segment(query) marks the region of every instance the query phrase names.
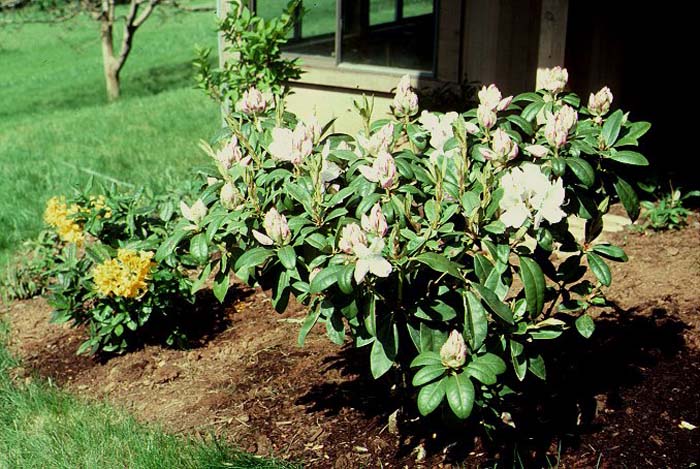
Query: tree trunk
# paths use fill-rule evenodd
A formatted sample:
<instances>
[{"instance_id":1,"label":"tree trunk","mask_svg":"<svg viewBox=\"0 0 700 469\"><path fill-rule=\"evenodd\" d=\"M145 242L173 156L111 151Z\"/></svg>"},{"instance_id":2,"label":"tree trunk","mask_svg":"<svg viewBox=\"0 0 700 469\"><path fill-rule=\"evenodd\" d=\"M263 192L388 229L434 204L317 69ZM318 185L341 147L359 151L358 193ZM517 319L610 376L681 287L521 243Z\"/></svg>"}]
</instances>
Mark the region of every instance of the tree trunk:
<instances>
[{"instance_id":1,"label":"tree trunk","mask_svg":"<svg viewBox=\"0 0 700 469\"><path fill-rule=\"evenodd\" d=\"M100 19L100 31L102 51L105 82L108 100L111 102L119 98L120 93L119 72L117 65L117 61L114 55L113 34L113 17L109 8L103 7L103 13Z\"/></svg>"}]
</instances>

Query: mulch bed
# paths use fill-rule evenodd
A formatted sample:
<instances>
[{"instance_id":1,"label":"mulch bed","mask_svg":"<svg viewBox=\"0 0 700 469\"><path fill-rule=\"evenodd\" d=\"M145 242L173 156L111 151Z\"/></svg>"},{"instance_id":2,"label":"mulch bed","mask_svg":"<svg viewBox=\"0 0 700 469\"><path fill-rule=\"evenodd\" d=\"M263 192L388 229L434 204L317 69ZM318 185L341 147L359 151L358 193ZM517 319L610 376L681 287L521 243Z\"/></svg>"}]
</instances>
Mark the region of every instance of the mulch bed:
<instances>
[{"instance_id":1,"label":"mulch bed","mask_svg":"<svg viewBox=\"0 0 700 469\"><path fill-rule=\"evenodd\" d=\"M306 467L481 467L499 463L499 467L511 467L515 447L522 463L535 468L560 458L560 467L617 467L684 468L700 463L700 429L689 430L678 427L682 420L700 426L700 223L695 219L683 231L645 235L626 231L605 235L625 248L631 261L612 266L614 280L609 296L616 306L597 311L597 330L589 341L570 333L570 339L558 346L548 367L549 383L531 382L534 398L521 403L520 410L512 416L517 428L505 427L492 442L476 429L445 427L435 421L412 424L408 415L398 429L388 423L399 402L384 381L376 382L365 374L367 361L364 352L331 344L319 326L310 334L303 349L296 346L296 337L304 312L298 305L281 315L275 313L263 292L237 285L225 307L212 306L198 309L201 319L197 343L189 350L175 350L152 345L107 360L74 355L84 332L48 323L49 307L42 298L18 302L7 307L12 324L11 348L23 361L18 376L40 375L86 398L102 397L133 412L140 420L157 422L173 433L214 435L250 452L303 462Z\"/></svg>"}]
</instances>

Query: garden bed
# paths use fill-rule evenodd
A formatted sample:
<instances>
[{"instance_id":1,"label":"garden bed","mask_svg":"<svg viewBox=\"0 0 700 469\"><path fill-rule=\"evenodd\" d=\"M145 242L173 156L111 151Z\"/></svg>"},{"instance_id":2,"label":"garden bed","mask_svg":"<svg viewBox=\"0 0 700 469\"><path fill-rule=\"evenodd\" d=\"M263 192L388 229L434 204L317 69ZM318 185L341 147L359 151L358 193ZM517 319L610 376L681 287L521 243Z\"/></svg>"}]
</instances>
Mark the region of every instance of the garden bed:
<instances>
[{"instance_id":1,"label":"garden bed","mask_svg":"<svg viewBox=\"0 0 700 469\"><path fill-rule=\"evenodd\" d=\"M682 420L700 426L700 295L700 223L695 216L686 230L648 235L625 231L605 235L613 242L624 247L631 261L612 265L614 282L608 297L617 305L597 312L597 332L587 341L574 333L558 353L566 370L549 363L550 387L541 391L542 401L523 403L522 414L512 415L518 431L503 431L496 446L483 438L429 427L396 430L388 424L392 398L387 389L362 373L366 360L352 357L364 351L334 346L317 327L308 337L304 348L297 348L296 338L304 313L297 305L281 315L275 313L263 292L238 286L229 292L231 300L225 308L201 307L200 338L196 347L182 351L148 345L136 351L104 361L74 354L84 335L67 327L48 324L49 306L41 299L18 302L8 308L13 328L12 349L24 360L19 375L30 376L35 372L76 393L89 397L103 397L132 411L140 419L160 422L173 432L215 434L250 452L303 461L307 467L399 467L416 465L417 447L426 448L424 467L449 467L449 458L465 458L467 468L510 458L516 442L522 460L550 455L552 462L560 455L562 467L608 467L689 467L700 460L700 431L680 428Z\"/></svg>"}]
</instances>

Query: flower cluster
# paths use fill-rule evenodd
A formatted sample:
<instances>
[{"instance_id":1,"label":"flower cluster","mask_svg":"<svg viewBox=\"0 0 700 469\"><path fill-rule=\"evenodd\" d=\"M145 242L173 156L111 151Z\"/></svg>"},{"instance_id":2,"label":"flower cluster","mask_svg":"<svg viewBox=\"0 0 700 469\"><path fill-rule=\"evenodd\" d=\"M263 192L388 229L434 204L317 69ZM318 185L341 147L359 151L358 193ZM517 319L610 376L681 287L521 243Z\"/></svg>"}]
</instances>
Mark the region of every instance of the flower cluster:
<instances>
[{"instance_id":1,"label":"flower cluster","mask_svg":"<svg viewBox=\"0 0 700 469\"><path fill-rule=\"evenodd\" d=\"M237 104L237 107L244 113L250 116L264 113L267 107L266 101L262 93L256 87L252 87L244 92L242 97Z\"/></svg>"},{"instance_id":2,"label":"flower cluster","mask_svg":"<svg viewBox=\"0 0 700 469\"><path fill-rule=\"evenodd\" d=\"M384 236L389 228L378 203L374 205L369 217L363 215L361 227L355 223L351 223L343 227L338 245L339 249L350 256L355 264L353 276L357 284L361 284L368 273L384 278L389 276L392 271L391 263L384 258L382 253L385 247Z\"/></svg>"},{"instance_id":3,"label":"flower cluster","mask_svg":"<svg viewBox=\"0 0 700 469\"><path fill-rule=\"evenodd\" d=\"M282 161L287 161L296 166L301 164L312 153L314 145L320 137L321 129L318 122L315 118L306 123L299 121L293 131L285 128L275 128L272 132L272 141L269 147L269 151L273 158Z\"/></svg>"},{"instance_id":4,"label":"flower cluster","mask_svg":"<svg viewBox=\"0 0 700 469\"><path fill-rule=\"evenodd\" d=\"M520 228L529 218L533 219L536 230L543 219L553 224L559 222L567 214L560 208L564 202L565 194L562 178L558 178L553 182L542 172L539 166L531 163L526 163L519 167L514 168L501 177L501 185L504 191L504 195L500 202L501 214L500 219L507 227Z\"/></svg>"},{"instance_id":5,"label":"flower cluster","mask_svg":"<svg viewBox=\"0 0 700 469\"><path fill-rule=\"evenodd\" d=\"M75 216L82 211L80 206L76 204L67 205L64 197L53 197L48 200L44 215L45 222L54 229L63 242L74 243L80 245L84 242L85 234L80 224L75 220Z\"/></svg>"},{"instance_id":6,"label":"flower cluster","mask_svg":"<svg viewBox=\"0 0 700 469\"><path fill-rule=\"evenodd\" d=\"M393 114L398 118L405 118L413 116L418 113L418 98L416 94L412 89L410 85L410 79L409 75L404 75L399 81L391 107Z\"/></svg>"},{"instance_id":7,"label":"flower cluster","mask_svg":"<svg viewBox=\"0 0 700 469\"><path fill-rule=\"evenodd\" d=\"M283 245L287 244L291 241L292 235L288 225L286 217L282 215L273 207L266 214L264 218L263 225L266 235L254 229L252 233L256 240L262 244L268 246L275 244L279 245Z\"/></svg>"},{"instance_id":8,"label":"flower cluster","mask_svg":"<svg viewBox=\"0 0 700 469\"><path fill-rule=\"evenodd\" d=\"M104 297L115 296L131 299L140 298L148 290L148 281L151 277L151 272L155 264L152 260L153 252L147 251L137 251L126 249L119 249L116 258L109 259L93 268L92 276L96 292Z\"/></svg>"}]
</instances>

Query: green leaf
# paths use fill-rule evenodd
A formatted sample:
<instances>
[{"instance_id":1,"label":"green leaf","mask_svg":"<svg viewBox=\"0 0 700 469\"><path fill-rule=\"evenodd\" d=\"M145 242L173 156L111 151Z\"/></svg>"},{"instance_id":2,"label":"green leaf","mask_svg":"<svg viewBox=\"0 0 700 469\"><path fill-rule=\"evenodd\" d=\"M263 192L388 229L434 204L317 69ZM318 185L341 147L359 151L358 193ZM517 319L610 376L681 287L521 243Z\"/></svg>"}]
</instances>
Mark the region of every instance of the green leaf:
<instances>
[{"instance_id":1,"label":"green leaf","mask_svg":"<svg viewBox=\"0 0 700 469\"><path fill-rule=\"evenodd\" d=\"M471 285L476 289L478 293L490 309L502 320L509 324L514 324L512 312L509 307L499 300L496 294L490 290L478 284Z\"/></svg>"},{"instance_id":2,"label":"green leaf","mask_svg":"<svg viewBox=\"0 0 700 469\"><path fill-rule=\"evenodd\" d=\"M639 217L639 201L637 195L632 186L619 176L614 183L614 187L618 196L631 220L634 221Z\"/></svg>"},{"instance_id":3,"label":"green leaf","mask_svg":"<svg viewBox=\"0 0 700 469\"><path fill-rule=\"evenodd\" d=\"M651 127L650 122L637 122L630 125L628 134L624 135L621 139L616 142L616 146L634 145L638 145L638 139L648 132Z\"/></svg>"},{"instance_id":4,"label":"green leaf","mask_svg":"<svg viewBox=\"0 0 700 469\"><path fill-rule=\"evenodd\" d=\"M466 419L471 413L475 398L475 391L474 386L470 379L465 372L460 374L450 376L447 381L445 392L449 406L457 417L461 419Z\"/></svg>"},{"instance_id":5,"label":"green leaf","mask_svg":"<svg viewBox=\"0 0 700 469\"><path fill-rule=\"evenodd\" d=\"M603 126L601 134L605 143L607 147L611 147L616 141L619 135L624 114L621 110L617 110L608 117L605 122Z\"/></svg>"},{"instance_id":6,"label":"green leaf","mask_svg":"<svg viewBox=\"0 0 700 469\"><path fill-rule=\"evenodd\" d=\"M332 342L338 345L343 345L345 340L345 324L340 314L333 313L331 317L327 319L326 324L327 335Z\"/></svg>"},{"instance_id":7,"label":"green leaf","mask_svg":"<svg viewBox=\"0 0 700 469\"><path fill-rule=\"evenodd\" d=\"M421 415L426 416L435 410L440 404L445 396L446 388L446 379L441 380L422 387L418 395L417 402L418 408Z\"/></svg>"},{"instance_id":8,"label":"green leaf","mask_svg":"<svg viewBox=\"0 0 700 469\"><path fill-rule=\"evenodd\" d=\"M219 302L223 303L229 288L230 281L228 273L218 272L214 279L212 291Z\"/></svg>"},{"instance_id":9,"label":"green leaf","mask_svg":"<svg viewBox=\"0 0 700 469\"><path fill-rule=\"evenodd\" d=\"M570 157L565 159L566 163L575 175L584 186L590 187L594 184L595 180L595 173L593 169L589 163L585 160L581 158Z\"/></svg>"},{"instance_id":10,"label":"green leaf","mask_svg":"<svg viewBox=\"0 0 700 469\"><path fill-rule=\"evenodd\" d=\"M337 282L339 273L344 269L345 265L333 264L320 271L313 279L310 286L310 293L313 294L319 293L325 290Z\"/></svg>"},{"instance_id":11,"label":"green leaf","mask_svg":"<svg viewBox=\"0 0 700 469\"><path fill-rule=\"evenodd\" d=\"M595 323L591 317L585 314L578 318L575 322L576 329L583 337L587 339L591 337L595 329Z\"/></svg>"},{"instance_id":12,"label":"green leaf","mask_svg":"<svg viewBox=\"0 0 700 469\"><path fill-rule=\"evenodd\" d=\"M156 253L155 259L158 263L173 253L181 241L189 232L185 230L177 230L161 244Z\"/></svg>"},{"instance_id":13,"label":"green leaf","mask_svg":"<svg viewBox=\"0 0 700 469\"><path fill-rule=\"evenodd\" d=\"M100 243L93 243L95 244L85 246L85 252L95 264L103 263L111 258L113 254L106 246Z\"/></svg>"},{"instance_id":14,"label":"green leaf","mask_svg":"<svg viewBox=\"0 0 700 469\"><path fill-rule=\"evenodd\" d=\"M240 271L240 270L258 266L262 264L275 253L274 251L263 247L255 247L243 253L236 261L234 267L236 271Z\"/></svg>"},{"instance_id":15,"label":"green leaf","mask_svg":"<svg viewBox=\"0 0 700 469\"><path fill-rule=\"evenodd\" d=\"M432 350L428 350L421 353L413 359L410 365L412 368L431 365L441 365L441 359L440 354Z\"/></svg>"},{"instance_id":16,"label":"green leaf","mask_svg":"<svg viewBox=\"0 0 700 469\"><path fill-rule=\"evenodd\" d=\"M527 309L531 317L536 317L542 312L544 305L544 298L546 286L544 275L540 267L532 258L520 256L520 276L524 286L525 294L527 305Z\"/></svg>"},{"instance_id":17,"label":"green leaf","mask_svg":"<svg viewBox=\"0 0 700 469\"><path fill-rule=\"evenodd\" d=\"M323 308L320 303L316 308L312 309L307 315L300 329L297 342L300 347L304 345L305 338L310 331L317 322L323 311L328 308Z\"/></svg>"},{"instance_id":18,"label":"green leaf","mask_svg":"<svg viewBox=\"0 0 700 469\"><path fill-rule=\"evenodd\" d=\"M295 269L296 263L296 254L294 248L288 245L279 249L277 253L279 259L282 264L286 269L291 270Z\"/></svg>"},{"instance_id":19,"label":"green leaf","mask_svg":"<svg viewBox=\"0 0 700 469\"><path fill-rule=\"evenodd\" d=\"M526 134L531 136L534 132L531 124L527 120L520 116L516 115L510 115L505 118L517 126Z\"/></svg>"},{"instance_id":20,"label":"green leaf","mask_svg":"<svg viewBox=\"0 0 700 469\"><path fill-rule=\"evenodd\" d=\"M390 369L394 362L388 357L381 340L374 340L370 354L370 367L372 375L375 379L377 379L386 373Z\"/></svg>"},{"instance_id":21,"label":"green leaf","mask_svg":"<svg viewBox=\"0 0 700 469\"><path fill-rule=\"evenodd\" d=\"M201 233L196 235L190 239L190 254L200 263L206 262L208 258L209 253L208 248L208 242L205 233Z\"/></svg>"},{"instance_id":22,"label":"green leaf","mask_svg":"<svg viewBox=\"0 0 700 469\"><path fill-rule=\"evenodd\" d=\"M488 321L486 313L479 299L471 292L465 292L467 303L467 313L465 317L467 324L465 324L465 331L470 343L472 349L477 350L481 347L488 333Z\"/></svg>"},{"instance_id":23,"label":"green leaf","mask_svg":"<svg viewBox=\"0 0 700 469\"><path fill-rule=\"evenodd\" d=\"M622 150L623 151L618 151L613 154L611 154L609 158L624 164L640 166L648 166L649 162L642 154L634 151Z\"/></svg>"},{"instance_id":24,"label":"green leaf","mask_svg":"<svg viewBox=\"0 0 700 469\"><path fill-rule=\"evenodd\" d=\"M338 285L342 292L346 294L352 294L354 290L353 285L353 277L355 266L352 264L348 264L339 272L338 277Z\"/></svg>"},{"instance_id":25,"label":"green leaf","mask_svg":"<svg viewBox=\"0 0 700 469\"><path fill-rule=\"evenodd\" d=\"M484 283L488 277L490 273L493 268L493 264L486 257L478 253L474 255L474 270L480 282L480 283Z\"/></svg>"},{"instance_id":26,"label":"green leaf","mask_svg":"<svg viewBox=\"0 0 700 469\"><path fill-rule=\"evenodd\" d=\"M449 260L444 256L438 253L426 252L416 257L415 260L428 266L437 272L446 273L459 279L463 279L460 273L460 265Z\"/></svg>"},{"instance_id":27,"label":"green leaf","mask_svg":"<svg viewBox=\"0 0 700 469\"><path fill-rule=\"evenodd\" d=\"M528 368L530 372L541 380L546 381L546 368L544 358L540 355L535 356L537 357L532 357L528 359Z\"/></svg>"},{"instance_id":28,"label":"green leaf","mask_svg":"<svg viewBox=\"0 0 700 469\"><path fill-rule=\"evenodd\" d=\"M628 257L622 248L613 245L607 244L599 244L594 246L593 246L592 250L604 257L612 260L625 262L628 261Z\"/></svg>"},{"instance_id":29,"label":"green leaf","mask_svg":"<svg viewBox=\"0 0 700 469\"><path fill-rule=\"evenodd\" d=\"M586 255L589 266L594 274L601 283L606 286L610 286L612 279L611 273L607 264L600 256L591 252L587 252Z\"/></svg>"},{"instance_id":30,"label":"green leaf","mask_svg":"<svg viewBox=\"0 0 700 469\"><path fill-rule=\"evenodd\" d=\"M433 329L424 322L421 322L419 327L420 343L420 350L423 354L428 351L436 351L442 346L447 339L447 333L434 329Z\"/></svg>"},{"instance_id":31,"label":"green leaf","mask_svg":"<svg viewBox=\"0 0 700 469\"><path fill-rule=\"evenodd\" d=\"M492 385L496 383L497 379L496 375L492 372L491 368L477 361L475 361L468 364L465 370L465 372L472 376L480 382L486 385Z\"/></svg>"},{"instance_id":32,"label":"green leaf","mask_svg":"<svg viewBox=\"0 0 700 469\"><path fill-rule=\"evenodd\" d=\"M441 364L427 365L419 369L417 373L413 376L412 385L418 387L435 380L436 379L443 376L445 373L445 367Z\"/></svg>"}]
</instances>

